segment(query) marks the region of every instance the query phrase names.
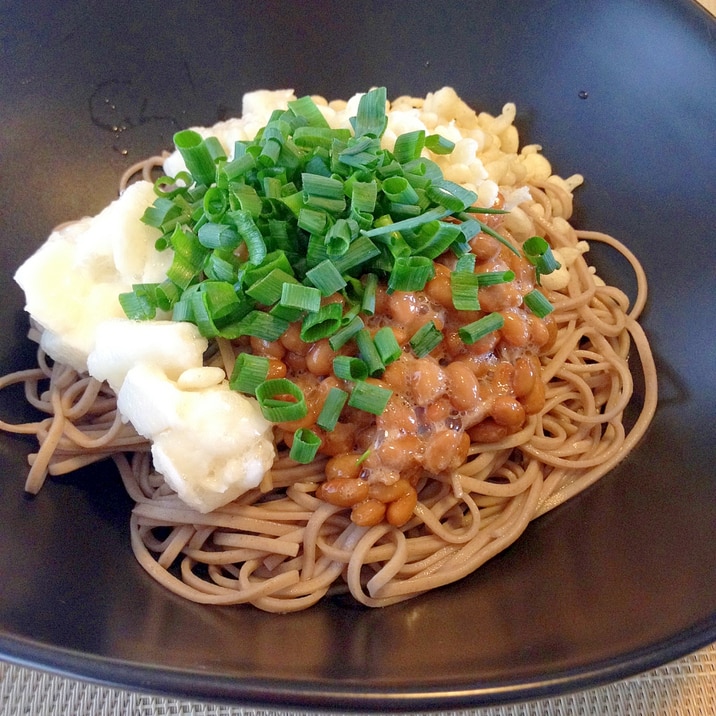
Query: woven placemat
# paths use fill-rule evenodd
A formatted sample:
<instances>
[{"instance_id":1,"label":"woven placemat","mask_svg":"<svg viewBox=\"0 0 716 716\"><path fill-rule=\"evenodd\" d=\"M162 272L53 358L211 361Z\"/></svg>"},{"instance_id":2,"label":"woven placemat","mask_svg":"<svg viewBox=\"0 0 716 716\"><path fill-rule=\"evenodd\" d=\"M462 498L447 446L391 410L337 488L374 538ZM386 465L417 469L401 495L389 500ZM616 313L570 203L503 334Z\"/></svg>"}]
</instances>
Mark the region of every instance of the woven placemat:
<instances>
[{"instance_id":1,"label":"woven placemat","mask_svg":"<svg viewBox=\"0 0 716 716\"><path fill-rule=\"evenodd\" d=\"M679 660L632 678L602 687L555 698L499 707L444 712L441 716L620 716L657 714L667 716L713 716L716 712L716 644ZM0 716L297 716L308 712L246 708L196 703L129 692L82 682L14 665L0 663Z\"/></svg>"}]
</instances>

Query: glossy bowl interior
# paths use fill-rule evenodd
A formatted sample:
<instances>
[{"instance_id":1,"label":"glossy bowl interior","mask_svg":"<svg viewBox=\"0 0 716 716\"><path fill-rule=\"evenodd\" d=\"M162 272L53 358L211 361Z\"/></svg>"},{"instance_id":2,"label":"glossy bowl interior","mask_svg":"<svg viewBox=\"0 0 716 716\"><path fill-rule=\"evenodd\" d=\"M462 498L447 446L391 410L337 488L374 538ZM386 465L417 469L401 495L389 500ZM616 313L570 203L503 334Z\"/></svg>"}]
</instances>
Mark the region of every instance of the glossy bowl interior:
<instances>
[{"instance_id":1,"label":"glossy bowl interior","mask_svg":"<svg viewBox=\"0 0 716 716\"><path fill-rule=\"evenodd\" d=\"M518 104L517 123L524 143L540 142L558 174L584 173L587 182L577 193L574 223L620 236L643 261L652 287L643 324L652 340L661 379L659 411L645 439L625 462L584 494L532 523L521 540L464 581L398 606L370 611L338 597L303 613L276 617L247 608L210 608L185 602L157 586L134 561L127 536L130 505L113 470L103 465L51 481L35 499L22 492L29 440L0 434L0 653L5 659L141 691L243 704L393 710L492 704L561 693L630 675L680 656L716 639L716 439L715 201L716 179L716 22L695 4L679 0L525 3L515 0L432 3L323 2L305 3L196 2L50 3L5 2L0 90L0 236L3 339L0 343L2 372L33 365L21 292L11 279L15 268L61 221L97 212L116 195L118 177L131 162L170 146L174 130L239 114L244 91L278 87L344 98L375 85L387 85L389 96L421 95L449 84L470 104L496 114L507 100ZM630 291L634 283L623 261L595 248L593 258L603 276ZM31 417L18 389L0 392L0 415L9 421Z\"/></svg>"}]
</instances>

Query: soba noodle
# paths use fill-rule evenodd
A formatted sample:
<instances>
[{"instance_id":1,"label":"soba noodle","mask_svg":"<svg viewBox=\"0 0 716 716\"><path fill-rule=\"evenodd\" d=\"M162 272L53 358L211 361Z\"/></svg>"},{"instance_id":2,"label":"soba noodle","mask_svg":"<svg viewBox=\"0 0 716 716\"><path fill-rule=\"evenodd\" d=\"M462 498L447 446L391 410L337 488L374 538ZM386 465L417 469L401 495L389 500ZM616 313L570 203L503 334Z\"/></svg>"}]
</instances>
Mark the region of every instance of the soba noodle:
<instances>
[{"instance_id":1,"label":"soba noodle","mask_svg":"<svg viewBox=\"0 0 716 716\"><path fill-rule=\"evenodd\" d=\"M305 466L292 462L284 449L259 487L205 515L186 506L153 469L149 443L120 418L113 392L103 383L46 358L40 349L37 368L4 376L0 388L23 383L27 401L49 417L22 426L0 422L2 430L36 436L40 449L30 457L26 490L36 494L46 478L110 458L117 467L127 492L135 504L130 521L131 546L141 566L166 588L187 599L204 604L251 604L269 612L290 612L308 608L329 593L348 590L357 601L371 607L385 606L459 580L513 543L533 520L591 485L626 457L646 431L656 407L657 379L648 341L638 322L647 294L646 277L637 259L619 240L601 233L575 230L569 223L573 200L568 188L551 181L529 183L531 200L520 204L521 218L529 223L529 233L544 235L554 249L577 249L566 286L550 293L554 334L550 347L538 356L545 385L544 406L517 431L488 443L471 442L467 460L455 470L421 474L415 484L418 500L407 523L397 527L384 521L366 528L351 521L350 510L319 499L315 492L325 478L326 455ZM604 285L584 259L583 242L603 242L627 258L638 280L633 304L617 287ZM210 360L231 370L237 350L229 341L219 340ZM643 399L636 401L628 359L635 348L643 378ZM123 187L139 171L146 179L163 158L158 157L131 168L122 180ZM635 401L641 403L631 425L625 424L625 411ZM39 330L33 325L29 337L39 343Z\"/></svg>"}]
</instances>

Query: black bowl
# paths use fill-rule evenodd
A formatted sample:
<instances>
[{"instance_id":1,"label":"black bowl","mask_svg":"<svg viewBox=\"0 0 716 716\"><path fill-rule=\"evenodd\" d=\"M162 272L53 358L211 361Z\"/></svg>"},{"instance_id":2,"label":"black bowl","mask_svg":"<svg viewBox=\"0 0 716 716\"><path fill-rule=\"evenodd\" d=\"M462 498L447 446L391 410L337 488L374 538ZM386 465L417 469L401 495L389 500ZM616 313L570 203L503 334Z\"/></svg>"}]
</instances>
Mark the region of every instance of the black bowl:
<instances>
[{"instance_id":1,"label":"black bowl","mask_svg":"<svg viewBox=\"0 0 716 716\"><path fill-rule=\"evenodd\" d=\"M141 691L235 703L334 708L413 709L492 704L561 693L636 674L716 640L716 310L716 201L716 23L695 4L677 0L525 3L518 0L432 3L326 2L308 3L188 2L3 2L0 108L3 161L0 188L3 341L0 346L2 372L33 365L21 293L10 276L59 221L95 213L115 197L119 175L133 161L170 146L174 130L238 114L243 93L251 89L293 87L297 92L344 98L375 85L386 85L390 98L453 86L471 105L494 113L513 100L523 141L540 143L558 174L584 173L587 182L577 193L575 224L615 234L642 259L652 285L643 324L652 341L661 380L659 409L647 436L627 460L587 491L533 523L519 542L462 582L394 607L370 611L338 597L303 613L278 617L247 608L205 607L182 601L153 582L133 560L128 537L129 502L113 469L100 466L50 481L35 499L22 493L29 440L0 434L0 655L11 661ZM631 290L629 273L620 260L595 249L593 258L603 276ZM19 389L0 393L0 409L5 420L28 418Z\"/></svg>"}]
</instances>

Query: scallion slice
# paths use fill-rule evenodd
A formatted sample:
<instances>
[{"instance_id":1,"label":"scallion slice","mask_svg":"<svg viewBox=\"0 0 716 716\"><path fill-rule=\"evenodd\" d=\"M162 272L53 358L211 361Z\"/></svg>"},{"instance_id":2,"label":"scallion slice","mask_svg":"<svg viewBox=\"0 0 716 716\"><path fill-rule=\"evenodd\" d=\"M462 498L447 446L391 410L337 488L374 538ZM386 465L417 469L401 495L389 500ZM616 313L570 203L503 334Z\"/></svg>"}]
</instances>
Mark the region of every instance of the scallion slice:
<instances>
[{"instance_id":1,"label":"scallion slice","mask_svg":"<svg viewBox=\"0 0 716 716\"><path fill-rule=\"evenodd\" d=\"M216 166L210 151L201 135L190 129L186 129L174 134L173 140L194 180L199 184L209 185L214 181L216 173Z\"/></svg>"},{"instance_id":2,"label":"scallion slice","mask_svg":"<svg viewBox=\"0 0 716 716\"><path fill-rule=\"evenodd\" d=\"M320 307L320 309L307 315L303 320L300 332L301 340L308 343L314 342L332 335L341 327L342 307L341 303L329 303Z\"/></svg>"},{"instance_id":3,"label":"scallion slice","mask_svg":"<svg viewBox=\"0 0 716 716\"><path fill-rule=\"evenodd\" d=\"M307 464L313 461L321 444L321 440L317 434L308 428L301 428L294 433L293 442L289 454L289 458L301 464Z\"/></svg>"},{"instance_id":4,"label":"scallion slice","mask_svg":"<svg viewBox=\"0 0 716 716\"><path fill-rule=\"evenodd\" d=\"M296 384L286 378L276 378L263 381L257 386L255 392L259 405L265 418L270 422L277 423L299 420L307 415L307 407L304 394Z\"/></svg>"},{"instance_id":5,"label":"scallion slice","mask_svg":"<svg viewBox=\"0 0 716 716\"><path fill-rule=\"evenodd\" d=\"M527 260L535 266L538 284L541 276L551 273L561 266L554 256L551 248L549 244L543 237L537 236L532 236L523 243L523 252Z\"/></svg>"},{"instance_id":6,"label":"scallion slice","mask_svg":"<svg viewBox=\"0 0 716 716\"><path fill-rule=\"evenodd\" d=\"M280 301L282 297L285 286L293 284L298 285L298 281L293 276L278 268L274 268L269 273L265 275L245 289L245 293L259 303L265 306L271 306Z\"/></svg>"},{"instance_id":7,"label":"scallion slice","mask_svg":"<svg viewBox=\"0 0 716 716\"><path fill-rule=\"evenodd\" d=\"M457 260L455 268L455 272L467 272L471 273L475 271L474 270L476 262L476 258L475 254L471 253L465 253Z\"/></svg>"},{"instance_id":8,"label":"scallion slice","mask_svg":"<svg viewBox=\"0 0 716 716\"><path fill-rule=\"evenodd\" d=\"M456 183L445 180L438 182L433 182L426 190L426 195L432 200L450 210L451 213L462 212L473 203L477 199L477 195L472 191L467 189Z\"/></svg>"},{"instance_id":9,"label":"scallion slice","mask_svg":"<svg viewBox=\"0 0 716 716\"><path fill-rule=\"evenodd\" d=\"M427 135L425 139L425 147L434 153L441 155L450 154L453 150L455 146L455 143L448 139L438 134Z\"/></svg>"},{"instance_id":10,"label":"scallion slice","mask_svg":"<svg viewBox=\"0 0 716 716\"><path fill-rule=\"evenodd\" d=\"M393 269L388 280L388 292L401 291L410 292L422 290L427 282L435 276L435 268L432 260L426 257L418 256L411 256L407 257L396 257Z\"/></svg>"},{"instance_id":11,"label":"scallion slice","mask_svg":"<svg viewBox=\"0 0 716 716\"><path fill-rule=\"evenodd\" d=\"M480 309L479 296L478 298L479 279L477 274L461 271L456 271L451 274L450 279L453 306L456 310L467 311L476 311Z\"/></svg>"},{"instance_id":12,"label":"scallion slice","mask_svg":"<svg viewBox=\"0 0 716 716\"><path fill-rule=\"evenodd\" d=\"M458 329L459 336L465 344L470 345L492 332L500 329L504 324L504 318L499 312L493 312L477 320Z\"/></svg>"},{"instance_id":13,"label":"scallion slice","mask_svg":"<svg viewBox=\"0 0 716 716\"><path fill-rule=\"evenodd\" d=\"M540 318L544 318L545 317L554 310L554 307L539 289L534 289L526 294L525 294L523 298L525 306L535 315Z\"/></svg>"},{"instance_id":14,"label":"scallion slice","mask_svg":"<svg viewBox=\"0 0 716 716\"><path fill-rule=\"evenodd\" d=\"M346 281L330 259L325 259L317 265L306 272L306 276L311 283L320 291L323 296L329 296L337 292L346 286Z\"/></svg>"},{"instance_id":15,"label":"scallion slice","mask_svg":"<svg viewBox=\"0 0 716 716\"><path fill-rule=\"evenodd\" d=\"M248 353L242 353L237 356L229 383L231 389L240 392L251 395L255 395L256 388L267 379L270 363L269 358L262 356L258 356Z\"/></svg>"},{"instance_id":16,"label":"scallion slice","mask_svg":"<svg viewBox=\"0 0 716 716\"><path fill-rule=\"evenodd\" d=\"M283 284L280 302L281 306L296 308L303 311L316 312L320 308L321 302L321 292L316 288L295 283L287 282Z\"/></svg>"},{"instance_id":17,"label":"scallion slice","mask_svg":"<svg viewBox=\"0 0 716 716\"><path fill-rule=\"evenodd\" d=\"M415 190L404 176L395 176L385 179L382 185L382 190L386 198L393 202L404 204L416 204L419 199L418 195Z\"/></svg>"},{"instance_id":18,"label":"scallion slice","mask_svg":"<svg viewBox=\"0 0 716 716\"><path fill-rule=\"evenodd\" d=\"M417 357L420 358L428 354L435 348L436 348L443 339L443 335L437 328L434 321L429 321L416 331L409 341L412 348Z\"/></svg>"},{"instance_id":19,"label":"scallion slice","mask_svg":"<svg viewBox=\"0 0 716 716\"><path fill-rule=\"evenodd\" d=\"M363 135L370 135L377 138L383 135L387 123L386 108L387 92L385 87L379 87L369 91L361 96L355 120L352 122L356 137L360 137Z\"/></svg>"},{"instance_id":20,"label":"scallion slice","mask_svg":"<svg viewBox=\"0 0 716 716\"><path fill-rule=\"evenodd\" d=\"M374 334L373 341L383 363L386 366L398 359L402 354L402 350L395 336L393 329L388 326L383 326Z\"/></svg>"},{"instance_id":21,"label":"scallion slice","mask_svg":"<svg viewBox=\"0 0 716 716\"><path fill-rule=\"evenodd\" d=\"M370 334L365 328L358 331L354 337L361 357L368 367L368 372L370 376L375 376L381 374L385 370L385 366Z\"/></svg>"},{"instance_id":22,"label":"scallion slice","mask_svg":"<svg viewBox=\"0 0 716 716\"><path fill-rule=\"evenodd\" d=\"M502 283L508 283L514 280L515 276L514 272L510 270L504 271L486 272L475 274L481 287L494 285Z\"/></svg>"},{"instance_id":23,"label":"scallion slice","mask_svg":"<svg viewBox=\"0 0 716 716\"><path fill-rule=\"evenodd\" d=\"M376 415L381 415L392 395L392 390L364 381L357 381L354 385L348 400L348 406Z\"/></svg>"},{"instance_id":24,"label":"scallion slice","mask_svg":"<svg viewBox=\"0 0 716 716\"><path fill-rule=\"evenodd\" d=\"M355 181L352 183L351 196L351 208L358 212L372 214L375 209L377 194L377 183L374 181L369 182Z\"/></svg>"},{"instance_id":25,"label":"scallion slice","mask_svg":"<svg viewBox=\"0 0 716 716\"><path fill-rule=\"evenodd\" d=\"M374 315L376 302L376 294L378 282L378 278L376 274L372 273L368 273L363 278L363 293L361 299L361 311L367 315Z\"/></svg>"},{"instance_id":26,"label":"scallion slice","mask_svg":"<svg viewBox=\"0 0 716 716\"><path fill-rule=\"evenodd\" d=\"M334 258L334 263L339 272L343 274L353 269L361 266L380 254L380 250L370 239L365 236L358 236L350 245L347 251L342 255Z\"/></svg>"},{"instance_id":27,"label":"scallion slice","mask_svg":"<svg viewBox=\"0 0 716 716\"><path fill-rule=\"evenodd\" d=\"M340 355L335 358L333 362L333 371L336 376L344 380L357 381L361 381L368 377L369 371L367 364L359 358Z\"/></svg>"},{"instance_id":28,"label":"scallion slice","mask_svg":"<svg viewBox=\"0 0 716 716\"><path fill-rule=\"evenodd\" d=\"M157 228L167 230L163 228L171 221L179 217L183 212L182 206L171 199L166 197L158 197L151 206L147 207L140 220L147 225Z\"/></svg>"},{"instance_id":29,"label":"scallion slice","mask_svg":"<svg viewBox=\"0 0 716 716\"><path fill-rule=\"evenodd\" d=\"M242 209L230 213L230 216L236 226L239 233L244 240L248 250L250 263L256 265L260 264L266 256L267 252L266 246L262 235L255 223L250 212Z\"/></svg>"},{"instance_id":30,"label":"scallion slice","mask_svg":"<svg viewBox=\"0 0 716 716\"><path fill-rule=\"evenodd\" d=\"M150 289L148 284L134 284L131 292L120 293L118 297L119 302L125 314L129 319L136 320L150 320L155 318L157 306L156 289L156 284L152 284L153 289Z\"/></svg>"},{"instance_id":31,"label":"scallion slice","mask_svg":"<svg viewBox=\"0 0 716 716\"><path fill-rule=\"evenodd\" d=\"M364 324L359 315L354 315L347 324L338 329L334 334L329 337L329 344L334 351L338 350L344 345L359 331L364 328Z\"/></svg>"},{"instance_id":32,"label":"scallion slice","mask_svg":"<svg viewBox=\"0 0 716 716\"><path fill-rule=\"evenodd\" d=\"M267 341L273 341L278 340L288 328L289 322L269 313L258 310L253 310L241 320L238 329L237 337L244 335L257 337Z\"/></svg>"},{"instance_id":33,"label":"scallion slice","mask_svg":"<svg viewBox=\"0 0 716 716\"><path fill-rule=\"evenodd\" d=\"M425 130L416 130L401 134L396 139L393 153L398 163L403 164L418 158L421 154L423 148L426 144L426 135Z\"/></svg>"},{"instance_id":34,"label":"scallion slice","mask_svg":"<svg viewBox=\"0 0 716 716\"><path fill-rule=\"evenodd\" d=\"M348 399L348 393L341 389L336 387L332 387L329 392L319 415L316 421L317 425L325 430L332 431L339 420L341 412Z\"/></svg>"},{"instance_id":35,"label":"scallion slice","mask_svg":"<svg viewBox=\"0 0 716 716\"><path fill-rule=\"evenodd\" d=\"M288 107L291 112L298 117L304 117L310 127L329 128L328 123L319 109L311 97L307 95L300 98L288 102Z\"/></svg>"},{"instance_id":36,"label":"scallion slice","mask_svg":"<svg viewBox=\"0 0 716 716\"><path fill-rule=\"evenodd\" d=\"M236 249L239 245L241 241L239 234L233 226L226 224L212 222L202 225L197 232L197 236L200 243L204 246L211 249L218 248L230 250Z\"/></svg>"}]
</instances>

